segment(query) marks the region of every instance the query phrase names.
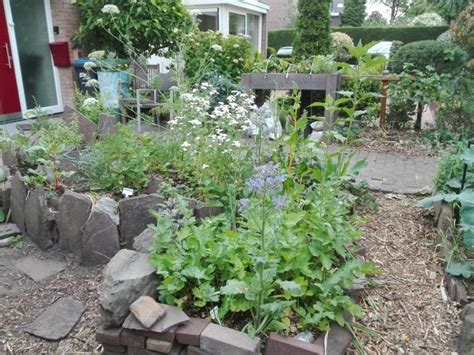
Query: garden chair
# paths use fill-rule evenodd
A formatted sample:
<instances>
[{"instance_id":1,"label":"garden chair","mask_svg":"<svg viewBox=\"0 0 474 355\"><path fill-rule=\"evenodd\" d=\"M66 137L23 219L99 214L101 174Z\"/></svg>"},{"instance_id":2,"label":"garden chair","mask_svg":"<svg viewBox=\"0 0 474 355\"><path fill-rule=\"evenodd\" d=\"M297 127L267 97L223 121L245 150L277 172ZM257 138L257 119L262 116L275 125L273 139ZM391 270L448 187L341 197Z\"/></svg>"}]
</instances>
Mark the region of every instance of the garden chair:
<instances>
[{"instance_id":1,"label":"garden chair","mask_svg":"<svg viewBox=\"0 0 474 355\"><path fill-rule=\"evenodd\" d=\"M122 122L126 123L129 112L138 112L151 111L154 123L158 124L160 123L159 114L156 109L164 106L160 101L160 96L164 91L168 91L172 86L176 85L171 73L160 73L159 69L159 65L148 65L145 69L135 64L133 68L132 89L132 97L122 97L120 100L120 107L122 115ZM157 90L153 85L155 81L160 83L160 86ZM138 98L138 94L140 94L139 101Z\"/></svg>"}]
</instances>

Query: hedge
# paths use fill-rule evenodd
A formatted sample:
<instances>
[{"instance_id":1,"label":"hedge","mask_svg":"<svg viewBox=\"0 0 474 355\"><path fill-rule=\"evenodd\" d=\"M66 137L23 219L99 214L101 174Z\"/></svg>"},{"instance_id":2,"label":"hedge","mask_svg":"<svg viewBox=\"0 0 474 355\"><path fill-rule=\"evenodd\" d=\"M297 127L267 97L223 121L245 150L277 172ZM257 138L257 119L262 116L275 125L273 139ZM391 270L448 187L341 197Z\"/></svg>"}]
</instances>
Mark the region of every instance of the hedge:
<instances>
[{"instance_id":1,"label":"hedge","mask_svg":"<svg viewBox=\"0 0 474 355\"><path fill-rule=\"evenodd\" d=\"M408 43L426 40L434 40L442 33L448 30L448 26L416 26L390 27L387 26L383 27L334 27L330 29L334 32L343 32L347 34L352 38L355 45L360 41L364 44L374 41L392 41L396 40L404 43ZM294 29L286 29L284 30L270 31L268 35L268 46L277 49L281 47L293 45L295 34Z\"/></svg>"}]
</instances>

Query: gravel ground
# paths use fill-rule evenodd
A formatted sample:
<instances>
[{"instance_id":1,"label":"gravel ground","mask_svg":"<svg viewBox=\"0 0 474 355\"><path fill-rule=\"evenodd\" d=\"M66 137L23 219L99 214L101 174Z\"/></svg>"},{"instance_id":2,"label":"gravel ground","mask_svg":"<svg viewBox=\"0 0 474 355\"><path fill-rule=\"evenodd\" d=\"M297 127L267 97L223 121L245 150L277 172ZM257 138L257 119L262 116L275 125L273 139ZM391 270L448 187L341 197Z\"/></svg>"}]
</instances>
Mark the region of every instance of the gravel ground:
<instances>
[{"instance_id":1,"label":"gravel ground","mask_svg":"<svg viewBox=\"0 0 474 355\"><path fill-rule=\"evenodd\" d=\"M432 224L432 218L426 211L413 207L417 200L400 195L391 195L375 194L379 207L378 212L362 211L362 215L367 219L367 223L363 228L363 242L367 247L367 259L373 260L381 267L383 274L376 279L378 285L370 288L364 293L362 304L365 309L365 316L359 323L376 332L369 337L368 332L356 331L361 342L368 354L452 354L456 352L456 338L460 330L459 305L447 300L440 285L443 285L443 272L436 250L436 231Z\"/></svg>"},{"instance_id":2,"label":"gravel ground","mask_svg":"<svg viewBox=\"0 0 474 355\"><path fill-rule=\"evenodd\" d=\"M100 346L95 340L95 330L99 323L97 290L101 279L102 267L81 267L71 255L53 251L43 252L27 240L24 247L20 249L8 248L0 248L0 339L7 341L7 348L10 353L17 354L34 354L80 352L98 352ZM23 330L29 324L49 305L62 296L72 296L86 305L86 310L77 324L67 338L58 342L49 342L27 334ZM34 255L41 258L66 261L68 265L65 270L40 282L34 282L15 268L14 262L25 255Z\"/></svg>"}]
</instances>

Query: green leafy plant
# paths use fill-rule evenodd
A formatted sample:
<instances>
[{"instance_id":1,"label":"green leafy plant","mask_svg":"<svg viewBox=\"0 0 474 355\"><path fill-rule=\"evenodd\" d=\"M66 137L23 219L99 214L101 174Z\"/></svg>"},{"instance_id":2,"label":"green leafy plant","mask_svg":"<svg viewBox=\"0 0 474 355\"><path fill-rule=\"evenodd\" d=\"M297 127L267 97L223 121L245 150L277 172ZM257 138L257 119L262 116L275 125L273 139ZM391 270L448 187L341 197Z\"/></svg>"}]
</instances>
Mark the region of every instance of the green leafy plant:
<instances>
[{"instance_id":1,"label":"green leafy plant","mask_svg":"<svg viewBox=\"0 0 474 355\"><path fill-rule=\"evenodd\" d=\"M366 17L365 9L366 10L366 0L350 0L345 2L344 6L344 10L341 16L341 25L346 26L361 27L364 22L364 18Z\"/></svg>"},{"instance_id":2,"label":"green leafy plant","mask_svg":"<svg viewBox=\"0 0 474 355\"><path fill-rule=\"evenodd\" d=\"M184 34L190 31L192 27L192 19L185 6L178 0L138 0L134 1L124 0L115 0L112 5L106 0L76 0L75 4L81 13L81 23L77 32L74 36L74 41L81 44L89 50L103 50L116 53L120 57L129 57L131 49L149 55L154 54L159 50L165 48L175 49Z\"/></svg>"}]
</instances>

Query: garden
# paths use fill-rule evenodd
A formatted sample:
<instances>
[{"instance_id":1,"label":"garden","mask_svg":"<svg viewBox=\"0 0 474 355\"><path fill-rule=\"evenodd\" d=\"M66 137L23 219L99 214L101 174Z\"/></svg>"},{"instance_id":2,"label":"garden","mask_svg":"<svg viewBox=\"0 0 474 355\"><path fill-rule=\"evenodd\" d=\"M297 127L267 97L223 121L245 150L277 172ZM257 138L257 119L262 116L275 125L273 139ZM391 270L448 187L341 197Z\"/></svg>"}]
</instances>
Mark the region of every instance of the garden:
<instances>
[{"instance_id":1,"label":"garden","mask_svg":"<svg viewBox=\"0 0 474 355\"><path fill-rule=\"evenodd\" d=\"M467 3L449 14L449 31L443 38L394 43L388 57L370 52L376 41L357 41L343 31L329 31L329 9L326 3L300 0L297 18L292 57L279 57L270 49L267 57L253 50L249 37L199 31L200 12L188 9L178 1L113 1L75 0L82 20L74 40L89 53L84 69L90 76L85 90L75 89L75 108L65 110L63 117L51 117L37 107L34 119L17 134L1 136L2 170L0 243L2 296L0 346L6 353L79 352L114 354L264 354L470 353L474 347L474 263L474 206L473 5ZM138 103L121 110L110 106L93 75L104 68L126 80L120 89ZM152 53L169 58L173 85L164 90L161 75L143 77ZM424 123L427 109L435 115L431 126ZM153 107L142 111L140 104L149 103L153 95ZM417 14L416 27L427 18Z\"/></svg>"}]
</instances>

